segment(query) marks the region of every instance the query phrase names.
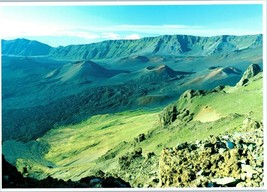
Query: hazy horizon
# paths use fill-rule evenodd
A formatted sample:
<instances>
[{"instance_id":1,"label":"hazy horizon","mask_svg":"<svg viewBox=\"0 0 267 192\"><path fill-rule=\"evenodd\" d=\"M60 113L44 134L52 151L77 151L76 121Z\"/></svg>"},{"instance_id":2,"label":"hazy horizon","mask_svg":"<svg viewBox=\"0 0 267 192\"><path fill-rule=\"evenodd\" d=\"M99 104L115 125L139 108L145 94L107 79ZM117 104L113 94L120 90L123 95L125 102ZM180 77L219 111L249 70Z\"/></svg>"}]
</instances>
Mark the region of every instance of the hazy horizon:
<instances>
[{"instance_id":1,"label":"hazy horizon","mask_svg":"<svg viewBox=\"0 0 267 192\"><path fill-rule=\"evenodd\" d=\"M23 39L33 41L37 41L41 43L43 43L55 48L62 46L75 45L84 45L96 43L100 43L105 41L120 40L139 40L137 39L110 39L102 40L94 42L84 43L69 44L63 45L53 46L48 43L45 43L45 42L41 40L37 40L32 37L26 38L22 37L16 37L18 38L4 39L1 40L11 41L19 39ZM262 35L262 33L258 33L260 34L254 34L240 35L228 35L230 36L247 36L252 35L250 36L257 35ZM229 34L224 34L222 35L206 36L198 36L200 37L209 37L222 36L226 36L224 35L229 36L227 35ZM147 36L148 38L153 37L157 37L164 36L166 35L157 35L155 36ZM183 36L181 35L186 35L188 34L172 34L174 35L178 35L176 36L180 35ZM37 39L44 38L46 37L40 37L38 38L37 36ZM141 37L138 39L147 38L145 37ZM196 36L198 35L187 35L189 36ZM167 33L166 36L168 35ZM48 36L47 38L49 38Z\"/></svg>"},{"instance_id":2,"label":"hazy horizon","mask_svg":"<svg viewBox=\"0 0 267 192\"><path fill-rule=\"evenodd\" d=\"M0 26L6 26L1 28L1 34L2 39L9 40L19 38L24 38L32 40L36 40L54 47L69 45L94 43L106 40L129 39L138 39L146 37L165 35L183 35L206 36L229 35L245 35L262 34L262 5L258 4L240 4L210 5L207 4L203 5L118 5L102 6L98 5L60 6L1 6L0 11Z\"/></svg>"}]
</instances>

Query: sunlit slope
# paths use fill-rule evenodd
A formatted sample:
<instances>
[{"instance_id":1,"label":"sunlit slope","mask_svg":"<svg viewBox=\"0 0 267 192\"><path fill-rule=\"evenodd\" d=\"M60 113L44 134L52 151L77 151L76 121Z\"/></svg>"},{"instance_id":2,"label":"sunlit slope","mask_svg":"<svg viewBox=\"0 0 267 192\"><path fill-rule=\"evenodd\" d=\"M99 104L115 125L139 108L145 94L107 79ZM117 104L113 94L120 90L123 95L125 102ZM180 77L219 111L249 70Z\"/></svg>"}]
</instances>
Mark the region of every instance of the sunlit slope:
<instances>
[{"instance_id":1,"label":"sunlit slope","mask_svg":"<svg viewBox=\"0 0 267 192\"><path fill-rule=\"evenodd\" d=\"M204 139L211 135L217 135L221 133L230 134L244 131L244 122L248 118L258 122L262 122L263 115L262 82L262 71L259 74L252 78L243 86L239 85L234 87L219 87L210 91L195 91L189 90L184 93L177 102L170 105L161 111L135 111L93 116L87 120L75 125L63 126L51 130L44 136L38 139L34 145L27 144L28 148L20 147L20 143L15 144L10 141L4 142L3 149L4 154L10 162L15 161L20 171L27 167L27 175L38 178L42 178L50 175L56 178L77 180L95 173L100 170L116 174L128 181L134 186L143 181L144 182L150 177L146 170L150 170L149 165L144 165L144 168L136 167L140 162L126 170L121 171L119 161L120 157L139 148L143 149L141 154L145 157L152 152L156 154L153 166L156 166L158 157L161 151L165 147L171 147L175 146L179 143ZM33 151L37 148L35 156L30 157L29 151ZM45 146L44 151L40 150L38 146ZM36 158L41 156L42 161L36 160ZM133 174L135 179L130 179ZM11 155L16 153L16 157ZM155 175L157 175L157 170L155 170Z\"/></svg>"},{"instance_id":2,"label":"sunlit slope","mask_svg":"<svg viewBox=\"0 0 267 192\"><path fill-rule=\"evenodd\" d=\"M173 109L173 105L178 112L174 121L169 125L165 125L171 128L175 129L177 128L182 130L177 131L177 135L170 134L170 140L175 146L177 139L183 142L190 140L201 139L205 138L208 134L212 134L216 135L220 132L222 132L241 129L244 119L248 117L253 119L253 120L261 122L263 118L263 104L262 73L261 73L251 79L248 85L244 86L226 87L225 88L219 87L211 91L197 91L189 90L184 93L177 102L176 104L171 105L165 109L165 113Z\"/></svg>"},{"instance_id":3,"label":"sunlit slope","mask_svg":"<svg viewBox=\"0 0 267 192\"><path fill-rule=\"evenodd\" d=\"M17 165L20 170L28 164L31 164L30 176L41 178L50 175L57 178L68 179L70 178L75 180L92 174L92 170L102 166L101 164L96 164L96 160L110 150L124 142L128 142L131 141L141 133L147 133L149 130L154 129L158 119L158 112L152 112L137 111L133 112L126 112L114 114L98 115L91 118L79 124L65 127L60 127L50 130L44 137L37 139L38 143L49 145L49 150L43 157L46 161L51 162L50 168L45 164L41 162L39 164L33 159L28 156L24 156L26 150L22 150L23 154L17 155L20 153L19 142L14 149L14 142L5 142L3 148L6 153L6 157L9 161L13 161L13 157L17 158L22 157L17 160ZM115 160L109 164L105 165L106 169L115 168ZM4 149L16 150L17 156L10 156L11 153ZM127 147L123 149L127 152ZM122 149L119 153L123 153ZM28 150L32 150L29 147Z\"/></svg>"}]
</instances>

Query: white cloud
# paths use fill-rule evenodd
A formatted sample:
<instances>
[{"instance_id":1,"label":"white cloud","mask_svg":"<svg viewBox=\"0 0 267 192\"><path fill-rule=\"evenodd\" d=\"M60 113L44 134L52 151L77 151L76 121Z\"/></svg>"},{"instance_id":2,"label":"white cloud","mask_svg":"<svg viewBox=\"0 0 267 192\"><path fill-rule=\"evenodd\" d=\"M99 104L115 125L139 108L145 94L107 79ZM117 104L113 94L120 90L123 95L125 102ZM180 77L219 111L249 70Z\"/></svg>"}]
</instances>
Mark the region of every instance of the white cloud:
<instances>
[{"instance_id":1,"label":"white cloud","mask_svg":"<svg viewBox=\"0 0 267 192\"><path fill-rule=\"evenodd\" d=\"M75 31L77 32L71 31L59 31L61 32L56 32L52 35L55 36L62 36L77 37L85 39L96 39L100 38L100 36L96 34L91 33L82 31L83 32Z\"/></svg>"},{"instance_id":2,"label":"white cloud","mask_svg":"<svg viewBox=\"0 0 267 192\"><path fill-rule=\"evenodd\" d=\"M140 39L141 38L140 35L136 34L129 34L131 35L127 35L124 39L132 39L130 40Z\"/></svg>"},{"instance_id":3,"label":"white cloud","mask_svg":"<svg viewBox=\"0 0 267 192\"><path fill-rule=\"evenodd\" d=\"M128 32L126 31L135 32L144 33L163 34L174 33L178 33L183 30L187 30L188 31L193 30L197 30L205 28L201 26L195 26L177 25L118 25L113 27L113 29L117 31L121 31Z\"/></svg>"},{"instance_id":4,"label":"white cloud","mask_svg":"<svg viewBox=\"0 0 267 192\"><path fill-rule=\"evenodd\" d=\"M129 36L129 38L133 37L137 38L137 35L134 36L130 34L133 34L143 33L148 34L161 34L178 33L183 30L189 31L191 30L200 29L203 27L197 26L173 25L123 25L101 26L94 26L86 27L82 29L76 29L73 25L74 29L70 29L51 24L34 23L25 21L26 22L20 22L16 20L9 21L2 18L0 18L0 25L1 27L0 32L1 36L7 36L11 37L22 36L22 35L27 36L58 36L62 35L73 36L78 36L82 38L89 39L97 39L101 37L109 39L118 39L122 36Z\"/></svg>"},{"instance_id":5,"label":"white cloud","mask_svg":"<svg viewBox=\"0 0 267 192\"><path fill-rule=\"evenodd\" d=\"M43 36L50 37L54 36L59 37L73 37L73 39L77 38L87 40L91 42L95 42L105 40L128 39L139 39L143 37L162 35L169 34L169 35L178 34L183 34L205 36L210 36L227 34L236 35L255 34L260 33L253 29L247 30L236 28L210 28L203 26L172 25L127 25L95 26L90 26L82 28L75 28L75 26L70 26L74 28L69 28L62 26L50 24L37 23L27 22L28 21L23 22L16 20L7 20L0 17L0 36L3 38L16 38L25 36L30 37L30 36L41 37Z\"/></svg>"},{"instance_id":6,"label":"white cloud","mask_svg":"<svg viewBox=\"0 0 267 192\"><path fill-rule=\"evenodd\" d=\"M121 39L120 35L112 32L103 32L101 35L102 38L107 39L116 40L117 39Z\"/></svg>"}]
</instances>

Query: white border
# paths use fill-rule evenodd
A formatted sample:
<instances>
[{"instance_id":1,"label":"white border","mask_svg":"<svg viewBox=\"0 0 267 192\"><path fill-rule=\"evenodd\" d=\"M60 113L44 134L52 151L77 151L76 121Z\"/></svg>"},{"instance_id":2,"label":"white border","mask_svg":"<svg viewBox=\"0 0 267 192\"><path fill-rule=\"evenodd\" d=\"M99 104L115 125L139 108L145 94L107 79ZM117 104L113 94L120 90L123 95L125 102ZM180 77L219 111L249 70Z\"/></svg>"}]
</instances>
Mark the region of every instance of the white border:
<instances>
[{"instance_id":1,"label":"white border","mask_svg":"<svg viewBox=\"0 0 267 192\"><path fill-rule=\"evenodd\" d=\"M266 165L267 155L267 141L266 143L267 133L266 127L267 123L267 95L266 91L267 85L267 51L266 24L267 20L266 15L266 0L242 1L237 0L219 1L221 0L213 1L201 1L203 0L195 1L196 0L182 1L177 0L173 1L138 1L140 0L132 1L104 1L80 2L50 2L52 1L44 2L23 2L19 1L9 2L0 2L0 9L2 5L3 6L63 6L81 6L92 5L104 6L135 5L214 5L227 4L231 5L238 4L261 4L263 8L263 21L262 25L263 29L262 33L263 35L263 74L263 109L264 143L264 180L264 187L260 188L195 188L139 188L141 189L135 188L126 189L120 188L56 188L39 188L28 188L2 189L2 182L0 182L0 191L14 192L21 191L29 192L34 191L87 191L148 191L267 191L267 169ZM1 146L0 150L1 154L2 154L2 131L0 133L0 138ZM2 126L2 111L0 111L0 122ZM1 101L0 102L1 109L2 109L2 93L0 96ZM2 165L1 163L1 168L0 175L2 180ZM2 68L0 68L0 77L2 73ZM2 90L2 84L0 84L0 90ZM0 157L2 164L2 155ZM0 46L0 53L1 51L1 44ZM1 66L1 59L0 64Z\"/></svg>"}]
</instances>

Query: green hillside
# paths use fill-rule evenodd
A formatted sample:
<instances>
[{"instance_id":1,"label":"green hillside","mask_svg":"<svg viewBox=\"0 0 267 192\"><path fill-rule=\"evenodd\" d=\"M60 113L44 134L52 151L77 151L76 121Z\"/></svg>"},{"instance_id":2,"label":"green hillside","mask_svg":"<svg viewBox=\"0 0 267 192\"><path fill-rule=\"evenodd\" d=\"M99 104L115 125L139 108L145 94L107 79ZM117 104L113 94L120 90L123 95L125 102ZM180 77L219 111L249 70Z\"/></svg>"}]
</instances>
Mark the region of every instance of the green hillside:
<instances>
[{"instance_id":1,"label":"green hillside","mask_svg":"<svg viewBox=\"0 0 267 192\"><path fill-rule=\"evenodd\" d=\"M3 142L3 152L9 162L13 162L17 157L16 164L18 169L26 175L37 178L43 178L49 175L55 178L77 180L90 175L97 174L100 170L107 174L116 175L129 182L134 187L139 187L158 186L158 181L159 173L158 164L160 155L163 149L167 147L173 147L180 143L189 142L194 142L197 140L203 140L212 135L226 134L231 135L237 132L253 131L253 127L244 126L244 121L249 118L255 122L262 123L263 115L262 71L259 74L247 80L244 85L230 86L225 87L221 86L209 91L193 90L188 90L181 96L179 100L163 109L152 110L141 110L127 111L118 113L98 115L92 117L77 124L57 127L47 132L44 136L37 139L38 145L23 144L24 147L20 147L20 143ZM41 155L43 161L37 161L35 157L31 159L27 152L34 150L32 146L45 146L44 151L40 151L40 147L35 147L35 153ZM12 155L12 151L16 151L16 156Z\"/></svg>"}]
</instances>

